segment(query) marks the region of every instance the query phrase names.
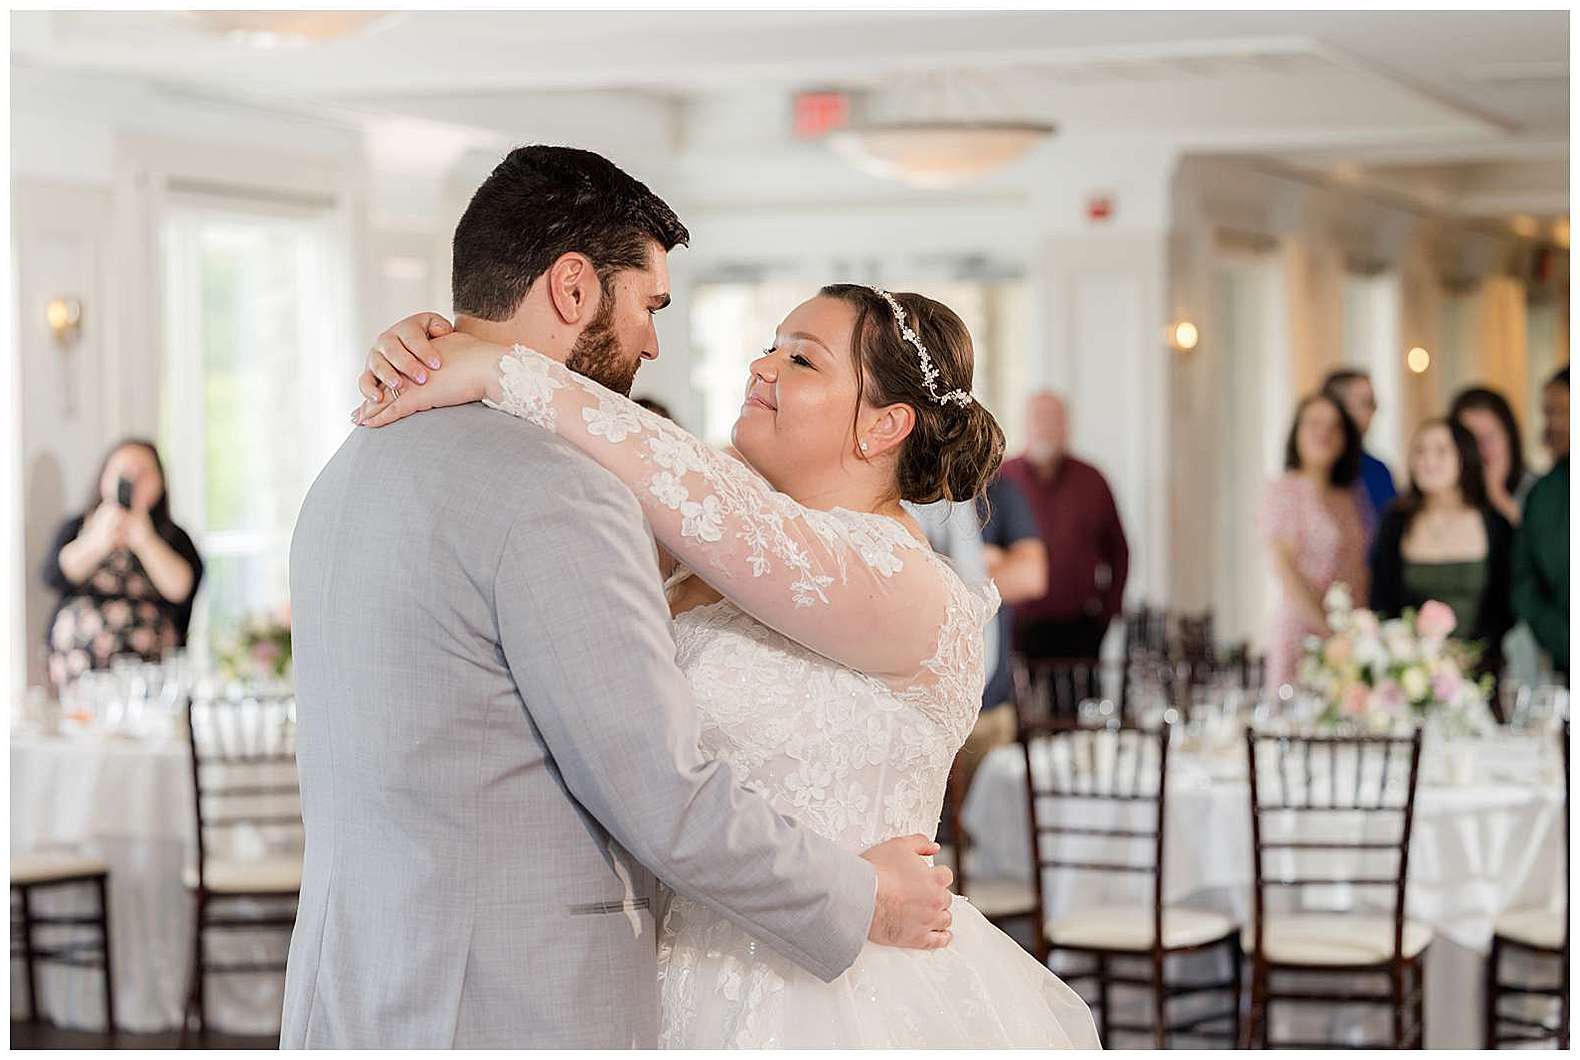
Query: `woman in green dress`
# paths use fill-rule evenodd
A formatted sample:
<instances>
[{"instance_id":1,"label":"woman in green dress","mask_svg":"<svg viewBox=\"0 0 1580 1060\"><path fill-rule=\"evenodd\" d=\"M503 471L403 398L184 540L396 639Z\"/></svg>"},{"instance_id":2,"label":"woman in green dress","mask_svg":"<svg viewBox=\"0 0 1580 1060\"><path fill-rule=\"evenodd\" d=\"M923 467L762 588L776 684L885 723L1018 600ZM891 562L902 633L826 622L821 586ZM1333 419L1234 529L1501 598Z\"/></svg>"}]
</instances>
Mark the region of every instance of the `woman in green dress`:
<instances>
[{"instance_id":1,"label":"woman in green dress","mask_svg":"<svg viewBox=\"0 0 1580 1060\"><path fill-rule=\"evenodd\" d=\"M1477 671L1497 676L1500 670L1502 639L1513 623L1510 582L1512 527L1488 501L1475 438L1461 425L1447 418L1424 422L1412 440L1409 456L1409 488L1383 516L1371 556L1371 607L1383 617L1393 617L1428 600L1437 599L1453 608L1457 622L1453 637L1480 644L1482 651Z\"/></svg>"}]
</instances>

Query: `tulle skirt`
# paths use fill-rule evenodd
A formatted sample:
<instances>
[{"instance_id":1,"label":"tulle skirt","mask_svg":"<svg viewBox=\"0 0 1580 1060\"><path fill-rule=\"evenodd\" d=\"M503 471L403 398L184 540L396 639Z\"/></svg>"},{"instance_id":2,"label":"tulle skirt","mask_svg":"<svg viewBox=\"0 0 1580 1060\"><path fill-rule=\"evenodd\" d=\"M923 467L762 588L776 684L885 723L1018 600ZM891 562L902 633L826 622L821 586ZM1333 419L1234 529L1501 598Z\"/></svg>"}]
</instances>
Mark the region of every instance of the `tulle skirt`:
<instances>
[{"instance_id":1,"label":"tulle skirt","mask_svg":"<svg viewBox=\"0 0 1580 1060\"><path fill-rule=\"evenodd\" d=\"M940 951L913 951L868 944L848 970L833 983L825 983L712 911L678 896L671 901L660 942L661 1044L667 1048L982 1048L1099 1049L1095 1023L1083 999L961 897L953 899L953 944Z\"/></svg>"}]
</instances>

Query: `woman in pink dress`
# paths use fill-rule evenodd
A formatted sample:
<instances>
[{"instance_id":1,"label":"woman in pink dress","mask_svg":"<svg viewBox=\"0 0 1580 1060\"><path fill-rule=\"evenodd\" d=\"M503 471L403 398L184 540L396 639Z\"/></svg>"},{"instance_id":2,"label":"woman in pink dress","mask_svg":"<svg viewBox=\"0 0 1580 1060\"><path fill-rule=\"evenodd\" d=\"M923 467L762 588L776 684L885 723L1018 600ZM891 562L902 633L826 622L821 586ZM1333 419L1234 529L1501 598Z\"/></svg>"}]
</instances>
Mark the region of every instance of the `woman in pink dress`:
<instances>
[{"instance_id":1,"label":"woman in pink dress","mask_svg":"<svg viewBox=\"0 0 1580 1060\"><path fill-rule=\"evenodd\" d=\"M1281 593L1268 636L1268 681L1270 691L1293 683L1305 638L1313 634L1324 636L1329 632L1322 600L1332 584L1342 582L1350 588L1353 599L1364 601L1367 593L1366 530L1353 490L1360 471L1361 444L1358 429L1338 404L1320 392L1304 398L1298 406L1287 444L1284 474L1270 482L1263 499L1262 528Z\"/></svg>"}]
</instances>

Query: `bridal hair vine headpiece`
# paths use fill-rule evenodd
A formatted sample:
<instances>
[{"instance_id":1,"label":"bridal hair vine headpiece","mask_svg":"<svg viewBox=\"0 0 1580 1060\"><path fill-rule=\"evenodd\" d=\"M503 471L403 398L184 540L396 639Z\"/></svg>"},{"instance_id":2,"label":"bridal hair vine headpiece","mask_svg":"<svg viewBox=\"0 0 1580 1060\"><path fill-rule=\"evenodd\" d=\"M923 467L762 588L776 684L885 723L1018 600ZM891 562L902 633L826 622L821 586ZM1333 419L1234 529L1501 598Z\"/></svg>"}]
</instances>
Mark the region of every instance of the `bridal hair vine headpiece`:
<instances>
[{"instance_id":1,"label":"bridal hair vine headpiece","mask_svg":"<svg viewBox=\"0 0 1580 1060\"><path fill-rule=\"evenodd\" d=\"M940 405L956 404L965 409L975 399L969 392L957 389L940 395L936 385L940 374L934 365L926 348L908 324L907 314L892 293L882 287L872 286L872 290L886 301L894 314L903 338L916 349L924 383L932 399Z\"/></svg>"}]
</instances>

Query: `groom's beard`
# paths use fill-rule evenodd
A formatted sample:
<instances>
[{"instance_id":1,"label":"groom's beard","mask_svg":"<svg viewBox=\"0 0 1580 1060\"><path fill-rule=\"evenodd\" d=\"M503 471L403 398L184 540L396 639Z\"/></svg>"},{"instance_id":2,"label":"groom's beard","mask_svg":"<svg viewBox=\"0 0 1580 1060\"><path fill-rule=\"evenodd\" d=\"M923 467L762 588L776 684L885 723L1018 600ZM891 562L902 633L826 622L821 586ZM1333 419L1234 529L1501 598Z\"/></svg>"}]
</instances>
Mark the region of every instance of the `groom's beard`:
<instances>
[{"instance_id":1,"label":"groom's beard","mask_svg":"<svg viewBox=\"0 0 1580 1060\"><path fill-rule=\"evenodd\" d=\"M612 324L614 301L612 294L606 293L599 310L576 340L566 362L566 367L622 395L629 396L640 362L640 357L627 359L623 354Z\"/></svg>"}]
</instances>

